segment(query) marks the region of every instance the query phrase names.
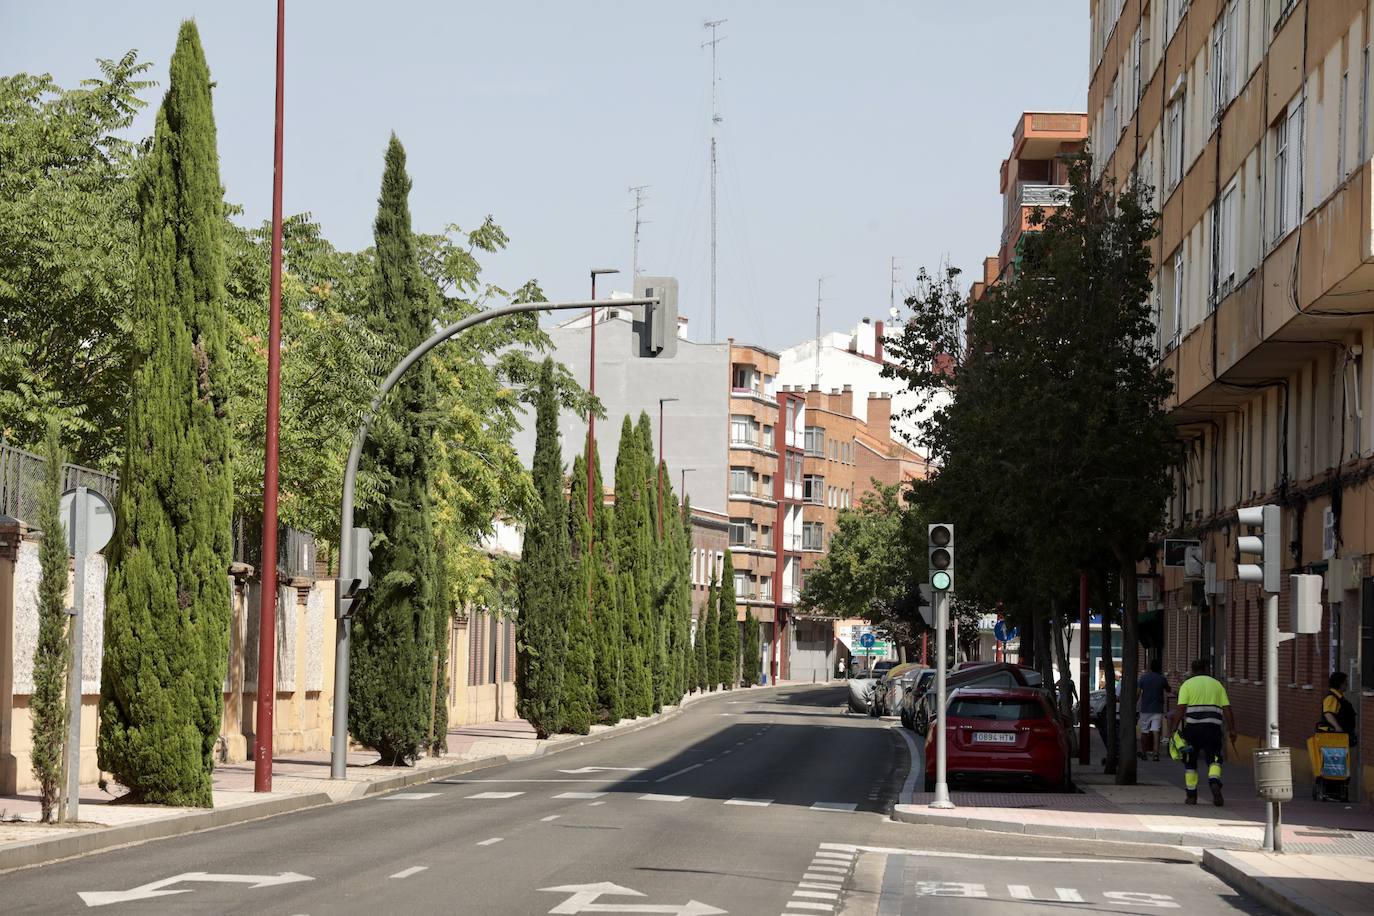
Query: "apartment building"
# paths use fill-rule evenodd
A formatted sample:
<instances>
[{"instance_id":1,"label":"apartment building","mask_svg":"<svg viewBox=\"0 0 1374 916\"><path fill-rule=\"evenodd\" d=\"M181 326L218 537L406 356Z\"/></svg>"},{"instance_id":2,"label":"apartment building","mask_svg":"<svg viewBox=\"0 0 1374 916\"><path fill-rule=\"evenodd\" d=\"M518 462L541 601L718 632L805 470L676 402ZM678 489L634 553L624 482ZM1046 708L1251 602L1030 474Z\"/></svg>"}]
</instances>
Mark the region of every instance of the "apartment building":
<instances>
[{"instance_id":1,"label":"apartment building","mask_svg":"<svg viewBox=\"0 0 1374 916\"><path fill-rule=\"evenodd\" d=\"M1216 575L1207 583L1184 580L1184 570L1155 564L1154 606L1162 610L1162 658L1174 677L1185 671L1189 657L1204 656L1227 682L1241 729L1251 745L1264 734L1262 596L1235 577L1236 507L1267 502L1282 506L1285 571L1327 574L1322 632L1290 640L1280 646L1281 733L1285 744L1299 748L1310 732L1329 671L1345 669L1361 689L1360 717L1374 713L1374 581L1367 574L1374 545L1374 426L1363 419L1374 392L1362 352L1374 343L1374 213L1371 206L1370 28L1374 5L1361 0L1092 0L1089 109L1097 173L1121 185L1136 176L1150 187L1161 230L1154 244L1156 340L1177 386L1171 403L1185 455L1167 513L1170 534L1197 538ZM1280 600L1280 627L1290 628L1287 589ZM1374 783L1373 758L1364 757L1364 784ZM1307 755L1295 753L1295 768L1301 777Z\"/></svg>"}]
</instances>

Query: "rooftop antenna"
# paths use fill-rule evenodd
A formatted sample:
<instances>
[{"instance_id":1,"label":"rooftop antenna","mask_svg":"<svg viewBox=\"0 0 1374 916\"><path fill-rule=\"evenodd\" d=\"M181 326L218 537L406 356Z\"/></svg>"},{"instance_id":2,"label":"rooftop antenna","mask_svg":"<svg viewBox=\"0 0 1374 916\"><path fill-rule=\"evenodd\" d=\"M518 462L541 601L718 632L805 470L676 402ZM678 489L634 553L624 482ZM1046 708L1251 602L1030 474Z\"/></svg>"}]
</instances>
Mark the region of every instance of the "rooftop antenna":
<instances>
[{"instance_id":1,"label":"rooftop antenna","mask_svg":"<svg viewBox=\"0 0 1374 916\"><path fill-rule=\"evenodd\" d=\"M895 295L897 287L900 281L900 269L897 261L904 259L899 256L892 256L890 259L890 305L889 314L894 321L899 314L895 303Z\"/></svg>"},{"instance_id":2,"label":"rooftop antenna","mask_svg":"<svg viewBox=\"0 0 1374 916\"><path fill-rule=\"evenodd\" d=\"M712 38L702 43L701 48L710 47L712 58L712 133L710 147L711 236L710 241L711 252L710 301L710 342L717 343L716 299L717 271L717 151L716 126L723 120L719 113L717 105L717 60L716 47L723 37L718 36L717 28L728 20L723 19L707 20L703 23L703 27L711 31Z\"/></svg>"},{"instance_id":3,"label":"rooftop antenna","mask_svg":"<svg viewBox=\"0 0 1374 916\"><path fill-rule=\"evenodd\" d=\"M631 186L628 191L634 195L635 199L633 210L635 217L632 278L638 277L641 272L639 266L639 250L641 225L650 221L641 219L640 213L645 201L648 199L645 193L651 185Z\"/></svg>"},{"instance_id":4,"label":"rooftop antenna","mask_svg":"<svg viewBox=\"0 0 1374 916\"><path fill-rule=\"evenodd\" d=\"M822 287L824 280L830 277L821 275L817 280L816 323L816 350L814 383L816 387L820 387L821 377L822 326L821 304L822 300Z\"/></svg>"}]
</instances>

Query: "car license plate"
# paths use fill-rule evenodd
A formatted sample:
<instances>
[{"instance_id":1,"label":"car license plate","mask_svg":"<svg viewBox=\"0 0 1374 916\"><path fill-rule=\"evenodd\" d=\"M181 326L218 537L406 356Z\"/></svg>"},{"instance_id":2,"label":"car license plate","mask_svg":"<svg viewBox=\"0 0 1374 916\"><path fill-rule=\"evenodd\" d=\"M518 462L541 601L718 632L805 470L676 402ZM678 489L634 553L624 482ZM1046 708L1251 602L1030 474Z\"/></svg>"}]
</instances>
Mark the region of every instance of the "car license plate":
<instances>
[{"instance_id":1,"label":"car license plate","mask_svg":"<svg viewBox=\"0 0 1374 916\"><path fill-rule=\"evenodd\" d=\"M1014 733L1004 732L975 732L972 740L976 743L1001 744L1011 744L1015 743L1016 737Z\"/></svg>"}]
</instances>

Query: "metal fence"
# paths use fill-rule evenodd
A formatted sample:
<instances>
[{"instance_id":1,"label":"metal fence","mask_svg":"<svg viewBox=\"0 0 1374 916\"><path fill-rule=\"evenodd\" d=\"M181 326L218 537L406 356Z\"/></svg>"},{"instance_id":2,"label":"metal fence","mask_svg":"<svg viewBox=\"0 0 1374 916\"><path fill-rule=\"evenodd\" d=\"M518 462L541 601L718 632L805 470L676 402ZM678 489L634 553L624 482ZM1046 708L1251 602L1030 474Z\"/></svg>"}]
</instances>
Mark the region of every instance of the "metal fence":
<instances>
[{"instance_id":1,"label":"metal fence","mask_svg":"<svg viewBox=\"0 0 1374 916\"><path fill-rule=\"evenodd\" d=\"M313 533L284 526L279 526L277 539L278 567L280 575L287 579L314 579L316 575L317 546ZM233 523L233 560L247 564L259 571L262 566L262 519L245 516L236 516Z\"/></svg>"},{"instance_id":2,"label":"metal fence","mask_svg":"<svg viewBox=\"0 0 1374 916\"><path fill-rule=\"evenodd\" d=\"M40 456L0 441L0 512L30 524L35 523L39 498L44 481L46 461ZM118 477L77 465L67 464L63 466L62 485L63 491L80 486L85 486L100 493L113 503L118 489Z\"/></svg>"}]
</instances>

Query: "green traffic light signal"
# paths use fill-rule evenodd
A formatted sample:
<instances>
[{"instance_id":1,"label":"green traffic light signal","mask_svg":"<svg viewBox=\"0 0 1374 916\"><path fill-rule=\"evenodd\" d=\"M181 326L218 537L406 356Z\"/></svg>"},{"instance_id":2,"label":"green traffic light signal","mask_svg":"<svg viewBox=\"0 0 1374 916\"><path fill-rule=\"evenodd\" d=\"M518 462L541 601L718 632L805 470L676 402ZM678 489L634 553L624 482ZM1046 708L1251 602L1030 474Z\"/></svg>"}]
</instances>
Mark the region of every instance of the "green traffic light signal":
<instances>
[{"instance_id":1,"label":"green traffic light signal","mask_svg":"<svg viewBox=\"0 0 1374 916\"><path fill-rule=\"evenodd\" d=\"M951 584L950 576L948 572L943 570L937 570L931 576L931 586L936 590L942 591L948 590Z\"/></svg>"}]
</instances>

